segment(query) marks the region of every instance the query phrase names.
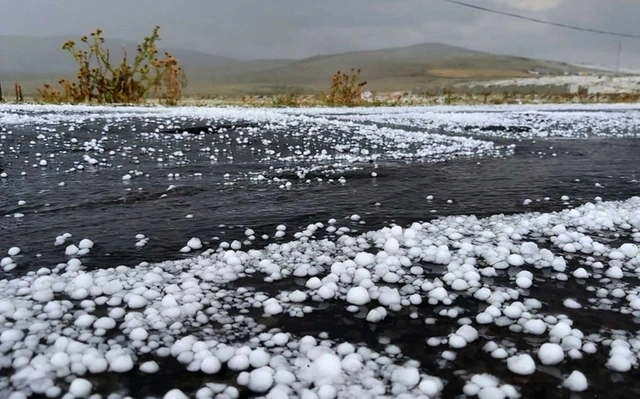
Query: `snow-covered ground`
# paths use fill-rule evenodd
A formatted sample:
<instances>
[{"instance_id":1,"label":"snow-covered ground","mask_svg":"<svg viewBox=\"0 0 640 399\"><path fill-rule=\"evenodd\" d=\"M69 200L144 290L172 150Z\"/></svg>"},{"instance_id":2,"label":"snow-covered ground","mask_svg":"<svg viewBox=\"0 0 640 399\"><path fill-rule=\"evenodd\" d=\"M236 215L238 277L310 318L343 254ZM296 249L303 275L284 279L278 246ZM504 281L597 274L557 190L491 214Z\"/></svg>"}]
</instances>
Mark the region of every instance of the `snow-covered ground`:
<instances>
[{"instance_id":1,"label":"snow-covered ground","mask_svg":"<svg viewBox=\"0 0 640 399\"><path fill-rule=\"evenodd\" d=\"M486 81L469 84L468 86L526 86L575 85L588 89L590 94L595 93L609 94L618 93L638 93L640 90L640 75L622 76L613 76L609 75L595 76L568 75L566 76L543 76L527 78L518 78Z\"/></svg>"},{"instance_id":2,"label":"snow-covered ground","mask_svg":"<svg viewBox=\"0 0 640 399\"><path fill-rule=\"evenodd\" d=\"M464 383L461 394L482 399L521 397L521 386L514 383L557 366L557 386L570 392L588 391L592 373L628 373L638 366L640 339L637 329L613 328L587 329L580 314L599 311L617 315L622 326L640 317L640 293L636 284L640 271L640 196L623 201L592 200L576 207L568 206L561 212L535 212L479 218L473 215L452 216L406 225L393 225L356 235L339 227L336 219L314 221L301 231L289 231L283 223L272 233L287 240L248 250L239 240L206 248L199 237L184 237L184 252L197 252L192 258L90 269L82 263L100 236L78 241L69 235L50 238L69 257L67 262L7 276L0 283L0 397L19 399L38 394L53 398L96 398L107 389L99 380L108 373L136 376L160 374L165 364L179 364L178 372L209 376L211 380L189 390L176 388L157 394L167 399L198 398L235 398L247 394L272 398L341 398L366 397L437 398L450 382L444 372L466 347L474 346L495 372L459 370ZM260 138L253 145L265 167L261 182L269 181L269 163L290 163L292 170L307 171L317 164L349 166L370 160L442 161L455 157L500 156L513 154L513 146L496 145L490 138L534 138L637 137L638 110L628 106L614 106L597 113L593 107L506 107L280 110L0 106L0 153L8 166L1 178L10 184L22 166L51 164L71 174L93 167L117 170L114 159L131 156L124 147L110 153L109 129L122 128L133 117L149 122L148 129L134 133L146 138L162 136L161 130L191 120L252 121L261 125L240 129L243 137ZM370 327L400 318L423 322L423 342L438 353L427 366L386 337L378 337L383 349L373 349L361 341L343 341L327 333L299 336L279 324L283 318L305 321L326 318L334 311ZM59 141L82 148L75 163L56 165L56 159L40 153L24 161L24 148L2 145L17 127L36 126L31 141ZM6 272L19 270L23 249L3 242L0 264ZM264 131L305 139L288 153L272 150ZM73 142L72 131L81 124L98 121L105 126L93 142ZM168 134L167 141L197 143L198 135ZM547 293L559 283L571 287L556 298ZM600 354L606 360L585 368L583 360ZM126 386L115 386L111 398L127 397ZM223 160L223 153L210 148L203 156ZM450 326L445 334L434 334L432 328L444 324ZM335 239L317 238L321 232L335 234ZM137 176L123 171L124 181ZM248 282L257 279L262 283L257 288ZM255 233L247 228L248 240Z\"/></svg>"}]
</instances>

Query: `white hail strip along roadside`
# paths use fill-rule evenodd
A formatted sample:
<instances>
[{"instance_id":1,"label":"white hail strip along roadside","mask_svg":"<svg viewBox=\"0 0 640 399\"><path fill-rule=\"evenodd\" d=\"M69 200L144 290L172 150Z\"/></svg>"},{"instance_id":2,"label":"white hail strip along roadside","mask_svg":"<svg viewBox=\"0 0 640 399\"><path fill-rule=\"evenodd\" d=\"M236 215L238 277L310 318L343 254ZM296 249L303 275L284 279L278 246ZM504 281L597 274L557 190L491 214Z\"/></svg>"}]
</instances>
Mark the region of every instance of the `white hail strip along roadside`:
<instances>
[{"instance_id":1,"label":"white hail strip along roadside","mask_svg":"<svg viewBox=\"0 0 640 399\"><path fill-rule=\"evenodd\" d=\"M507 327L514 333L543 335L550 345L541 345L536 356L543 365L590 355L603 346L609 346L608 369L624 373L637 365L640 339L628 330L629 338L585 335L578 324L565 315L545 311L545 305L516 283L519 278L547 272L548 278L569 278L563 248L570 242L582 254L581 265L591 270L590 280L603 282L602 290L623 292L619 301L597 302L603 296L594 294L590 307L623 310L637 316L638 291L623 281L613 281L599 272L604 267L618 267L630 275L640 274L640 253L634 241L640 241L640 196L621 202L601 202L553 213L492 216L482 220L472 216L451 216L403 228L395 225L353 237L344 235L336 240L302 240L270 245L262 250L210 251L191 259L87 271L77 259L48 270L27 273L24 277L0 280L0 366L13 368L2 392L53 393L56 378L112 371L120 374L137 367L146 372L158 371L152 364L137 361L142 355L173 356L188 370L216 374L223 365L236 372L235 382L261 394L273 390L302 395L306 389L330 398L333 390L358 396L405 393L412 397L432 397L442 389L443 381L420 371L420 364L391 346L386 357L359 344L337 343L325 335L299 337L277 330L270 330L246 314L253 308L261 308L265 317L313 317L314 304L329 299L358 314L362 309L376 309L383 314L409 308L411 317L424 317L427 324L434 322L431 314L425 315L413 307L423 302L446 307L437 316L457 318L464 311L463 325L448 337L430 337L429 345L450 345L442 359L455 359L455 351L480 338L474 325L491 324ZM272 296L246 288L225 288L224 284L258 273L265 273L274 281L294 276L308 279L306 287ZM502 347L490 341L483 348L516 375L534 374L537 364L528 348ZM479 376L464 388L472 392L518 397L512 386ZM590 237L584 231L617 233L626 244L615 248ZM506 269L530 269L527 275L510 274L506 284L491 283L489 279ZM587 383L578 372L565 379L564 386L579 392ZM483 305L482 311L455 305L460 296ZM83 393L92 387L80 380L70 390ZM541 237L551 243L551 249L540 248L536 243ZM94 316L97 309L105 309L107 316ZM235 387L223 386L233 398ZM366 316L370 323L384 318ZM440 273L432 270L433 265L442 265Z\"/></svg>"}]
</instances>

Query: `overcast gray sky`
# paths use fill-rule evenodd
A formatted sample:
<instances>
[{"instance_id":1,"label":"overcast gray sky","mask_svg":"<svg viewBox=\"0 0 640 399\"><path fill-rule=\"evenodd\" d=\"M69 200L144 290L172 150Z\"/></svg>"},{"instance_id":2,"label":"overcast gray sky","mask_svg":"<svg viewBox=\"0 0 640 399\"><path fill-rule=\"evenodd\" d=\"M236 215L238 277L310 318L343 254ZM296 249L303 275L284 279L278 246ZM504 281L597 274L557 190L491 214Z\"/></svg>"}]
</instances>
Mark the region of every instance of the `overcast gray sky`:
<instances>
[{"instance_id":1,"label":"overcast gray sky","mask_svg":"<svg viewBox=\"0 0 640 399\"><path fill-rule=\"evenodd\" d=\"M461 7L440 0L110 0L0 0L0 35L66 35L74 37L101 26L106 36L139 41L156 24L161 26L162 45L187 48L238 58L298 58L327 53L400 46L428 42L440 42L480 50L531 57L614 66L619 38L542 25ZM640 0L465 0L470 3L554 21L597 29L639 34ZM622 66L628 68L640 69L640 39L623 39Z\"/></svg>"}]
</instances>

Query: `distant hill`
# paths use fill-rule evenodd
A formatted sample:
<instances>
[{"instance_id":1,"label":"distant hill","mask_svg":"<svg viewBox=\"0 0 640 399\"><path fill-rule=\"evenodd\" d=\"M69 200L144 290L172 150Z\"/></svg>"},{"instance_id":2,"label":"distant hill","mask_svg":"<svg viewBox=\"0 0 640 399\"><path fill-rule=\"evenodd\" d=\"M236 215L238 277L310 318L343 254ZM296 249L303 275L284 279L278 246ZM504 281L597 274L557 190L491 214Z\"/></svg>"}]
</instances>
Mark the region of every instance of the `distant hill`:
<instances>
[{"instance_id":1,"label":"distant hill","mask_svg":"<svg viewBox=\"0 0 640 399\"><path fill-rule=\"evenodd\" d=\"M67 52L61 49L62 45L69 37L60 36L46 37L14 36L0 36L0 73L5 73L29 75L42 75L56 73L66 74L75 71L75 62ZM182 62L185 67L195 67L205 65L224 65L237 62L233 59L191 50L162 47L160 42L159 53L168 51ZM113 61L117 62L121 59L122 49L126 50L131 59L135 53L137 44L133 42L115 39L105 39ZM81 48L78 38L73 38Z\"/></svg>"},{"instance_id":2,"label":"distant hill","mask_svg":"<svg viewBox=\"0 0 640 399\"><path fill-rule=\"evenodd\" d=\"M271 94L288 90L313 91L326 89L333 74L339 70L347 72L352 68L362 70L361 77L369 82L367 89L377 91L400 91L431 88L462 81L531 76L535 74L552 75L575 74L588 69L563 63L492 54L439 43L426 43L404 47L323 55L297 60L282 59L241 61L216 55L185 49L159 47L159 52L169 51L185 66L190 84L186 93L193 95L239 94L254 93ZM0 81L8 82L19 81L27 94L31 94L45 82L54 82L63 77L73 76L76 70L75 62L66 51L60 49L67 37L0 36ZM136 43L114 39L106 39L114 61L120 60L123 47L131 55L135 54Z\"/></svg>"},{"instance_id":3,"label":"distant hill","mask_svg":"<svg viewBox=\"0 0 640 399\"><path fill-rule=\"evenodd\" d=\"M259 70L249 73L239 74L236 80L247 84L285 86L326 87L333 73L338 70L347 72L352 68L361 69L361 77L369 82L368 88L375 90L406 90L421 86L439 84L452 80L478 80L494 78L527 77L536 74L550 75L577 74L587 69L562 63L491 54L438 43L426 43L406 47L318 56L291 62L281 66L267 70Z\"/></svg>"}]
</instances>

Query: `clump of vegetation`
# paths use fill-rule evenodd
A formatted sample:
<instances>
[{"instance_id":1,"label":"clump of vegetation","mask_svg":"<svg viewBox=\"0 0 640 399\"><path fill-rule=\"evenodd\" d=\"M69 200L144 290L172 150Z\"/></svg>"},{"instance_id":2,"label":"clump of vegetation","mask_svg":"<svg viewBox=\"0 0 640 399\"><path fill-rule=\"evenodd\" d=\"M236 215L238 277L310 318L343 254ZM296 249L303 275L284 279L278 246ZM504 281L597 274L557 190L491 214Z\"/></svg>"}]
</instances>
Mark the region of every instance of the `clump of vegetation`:
<instances>
[{"instance_id":1,"label":"clump of vegetation","mask_svg":"<svg viewBox=\"0 0 640 399\"><path fill-rule=\"evenodd\" d=\"M349 74L338 71L333 75L330 89L328 93L324 95L324 101L327 105L340 106L354 106L362 103L363 101L362 95L363 87L368 83L360 79L360 69L351 69Z\"/></svg>"},{"instance_id":2,"label":"clump of vegetation","mask_svg":"<svg viewBox=\"0 0 640 399\"><path fill-rule=\"evenodd\" d=\"M19 103L20 103L24 102L24 98L22 90L22 86L16 82L14 85L15 91L16 102Z\"/></svg>"},{"instance_id":3,"label":"clump of vegetation","mask_svg":"<svg viewBox=\"0 0 640 399\"><path fill-rule=\"evenodd\" d=\"M304 99L302 95L298 93L294 92L287 93L281 94L272 97L271 102L272 107L298 107L302 105Z\"/></svg>"},{"instance_id":4,"label":"clump of vegetation","mask_svg":"<svg viewBox=\"0 0 640 399\"><path fill-rule=\"evenodd\" d=\"M150 36L144 38L142 43L138 46L132 63L129 62L127 53L124 48L122 59L117 63L112 63L109 51L105 46L105 41L99 28L91 34L89 38L85 35L79 40L85 45L85 49L77 49L74 40L67 40L61 48L71 54L78 65L77 81L63 79L59 80L60 89L47 84L37 92L43 102L52 103L141 103L152 96L168 105L176 105L181 98L182 90L186 85L186 74L176 58L166 52L163 58L159 58L156 43L159 39L159 26L155 26Z\"/></svg>"}]
</instances>

